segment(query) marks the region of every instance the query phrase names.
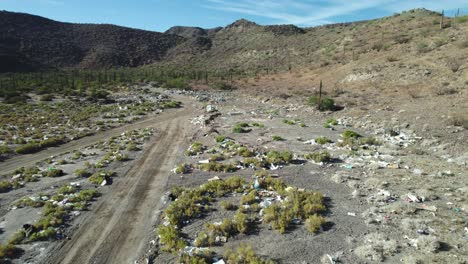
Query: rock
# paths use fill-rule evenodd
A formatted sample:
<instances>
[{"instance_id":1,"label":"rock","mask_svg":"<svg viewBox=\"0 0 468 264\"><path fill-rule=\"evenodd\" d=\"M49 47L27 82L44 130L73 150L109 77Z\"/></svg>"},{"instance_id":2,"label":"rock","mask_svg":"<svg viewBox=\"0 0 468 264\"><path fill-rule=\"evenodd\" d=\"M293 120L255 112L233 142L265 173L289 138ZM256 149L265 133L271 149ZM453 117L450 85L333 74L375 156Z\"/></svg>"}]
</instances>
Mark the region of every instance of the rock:
<instances>
[{"instance_id":1,"label":"rock","mask_svg":"<svg viewBox=\"0 0 468 264\"><path fill-rule=\"evenodd\" d=\"M423 175L424 172L420 169L415 169L414 168L413 173L415 176L419 176Z\"/></svg>"},{"instance_id":2,"label":"rock","mask_svg":"<svg viewBox=\"0 0 468 264\"><path fill-rule=\"evenodd\" d=\"M217 111L216 107L212 105L207 105L206 107L206 111L207 113L211 113Z\"/></svg>"}]
</instances>

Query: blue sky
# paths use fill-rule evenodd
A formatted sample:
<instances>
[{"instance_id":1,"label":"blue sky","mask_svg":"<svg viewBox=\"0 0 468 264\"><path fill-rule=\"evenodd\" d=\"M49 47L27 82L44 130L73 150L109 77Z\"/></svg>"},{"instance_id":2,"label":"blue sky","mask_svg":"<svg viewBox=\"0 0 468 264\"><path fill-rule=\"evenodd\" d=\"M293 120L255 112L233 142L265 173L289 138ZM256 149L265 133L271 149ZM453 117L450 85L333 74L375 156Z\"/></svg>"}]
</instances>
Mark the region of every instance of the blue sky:
<instances>
[{"instance_id":1,"label":"blue sky","mask_svg":"<svg viewBox=\"0 0 468 264\"><path fill-rule=\"evenodd\" d=\"M448 15L453 15L457 8L461 8L463 14L468 14L468 0L362 0L356 1L346 0L237 0L99 0L0 0L0 10L30 13L65 22L96 23L108 23L137 28L156 31L164 31L174 25L193 26L208 28L227 25L240 18L245 18L263 25L268 24L295 24L299 26L311 26L339 22L345 22L377 18L410 9L420 7L438 11L445 9Z\"/></svg>"}]
</instances>

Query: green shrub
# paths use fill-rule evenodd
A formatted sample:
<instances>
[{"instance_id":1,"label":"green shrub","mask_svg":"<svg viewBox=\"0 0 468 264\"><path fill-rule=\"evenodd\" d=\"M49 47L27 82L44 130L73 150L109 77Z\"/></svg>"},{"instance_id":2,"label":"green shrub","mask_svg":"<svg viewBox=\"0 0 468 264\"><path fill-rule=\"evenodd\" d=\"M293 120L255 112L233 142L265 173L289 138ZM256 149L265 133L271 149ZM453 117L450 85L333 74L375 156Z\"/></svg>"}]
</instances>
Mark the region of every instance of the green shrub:
<instances>
[{"instance_id":1,"label":"green shrub","mask_svg":"<svg viewBox=\"0 0 468 264\"><path fill-rule=\"evenodd\" d=\"M355 132L350 130L347 130L342 133L342 137L345 139L354 138L358 138L362 137L361 135Z\"/></svg>"},{"instance_id":2,"label":"green shrub","mask_svg":"<svg viewBox=\"0 0 468 264\"><path fill-rule=\"evenodd\" d=\"M0 193L6 192L10 190L13 186L12 185L9 181L0 181Z\"/></svg>"},{"instance_id":3,"label":"green shrub","mask_svg":"<svg viewBox=\"0 0 468 264\"><path fill-rule=\"evenodd\" d=\"M5 154L7 154L11 152L11 150L8 146L4 145L0 145L0 155Z\"/></svg>"},{"instance_id":4,"label":"green shrub","mask_svg":"<svg viewBox=\"0 0 468 264\"><path fill-rule=\"evenodd\" d=\"M273 142L274 141L285 141L285 139L280 136L274 135L272 137Z\"/></svg>"},{"instance_id":5,"label":"green shrub","mask_svg":"<svg viewBox=\"0 0 468 264\"><path fill-rule=\"evenodd\" d=\"M323 162L327 162L331 160L331 156L329 152L328 151L324 151L322 152L315 152L304 155L304 158L310 160L312 160L318 163Z\"/></svg>"},{"instance_id":6,"label":"green shrub","mask_svg":"<svg viewBox=\"0 0 468 264\"><path fill-rule=\"evenodd\" d=\"M175 101L169 101L161 103L159 105L160 108L165 109L176 108L180 108L182 104L181 102Z\"/></svg>"},{"instance_id":7,"label":"green shrub","mask_svg":"<svg viewBox=\"0 0 468 264\"><path fill-rule=\"evenodd\" d=\"M233 264L248 264L246 263L253 264L272 264L275 262L268 260L262 259L262 258L256 255L256 254L251 247L244 244L242 244L234 251L230 248L226 249L225 251L224 258L226 261L226 263Z\"/></svg>"},{"instance_id":8,"label":"green shrub","mask_svg":"<svg viewBox=\"0 0 468 264\"><path fill-rule=\"evenodd\" d=\"M54 95L50 94L44 94L46 95L42 95L40 98L40 101L46 102L48 101L52 101L54 99Z\"/></svg>"},{"instance_id":9,"label":"green shrub","mask_svg":"<svg viewBox=\"0 0 468 264\"><path fill-rule=\"evenodd\" d=\"M26 206L38 208L38 207L42 207L44 204L44 202L42 200L38 199L39 200L34 200L29 197L24 197L14 203L15 205L16 206L21 208L22 207L26 207Z\"/></svg>"},{"instance_id":10,"label":"green shrub","mask_svg":"<svg viewBox=\"0 0 468 264\"><path fill-rule=\"evenodd\" d=\"M325 218L316 214L314 214L307 219L305 223L307 230L311 233L315 233L319 231L320 229L326 222Z\"/></svg>"},{"instance_id":11,"label":"green shrub","mask_svg":"<svg viewBox=\"0 0 468 264\"><path fill-rule=\"evenodd\" d=\"M225 160L225 159L224 155L220 154L213 154L215 155L211 155L209 158L209 161L212 162L221 161Z\"/></svg>"},{"instance_id":12,"label":"green shrub","mask_svg":"<svg viewBox=\"0 0 468 264\"><path fill-rule=\"evenodd\" d=\"M239 123L241 124L236 124L233 128L232 132L235 133L247 133L251 131L251 129L248 129L246 128L250 126L246 123Z\"/></svg>"},{"instance_id":13,"label":"green shrub","mask_svg":"<svg viewBox=\"0 0 468 264\"><path fill-rule=\"evenodd\" d=\"M188 156L194 156L203 153L203 152L205 148L202 143L198 142L194 142L190 147L185 153Z\"/></svg>"},{"instance_id":14,"label":"green shrub","mask_svg":"<svg viewBox=\"0 0 468 264\"><path fill-rule=\"evenodd\" d=\"M360 138L359 140L359 144L362 145L372 145L377 146L381 145L381 142L375 138L373 137L363 137L365 138Z\"/></svg>"},{"instance_id":15,"label":"green shrub","mask_svg":"<svg viewBox=\"0 0 468 264\"><path fill-rule=\"evenodd\" d=\"M332 142L329 138L325 137L319 137L315 139L315 142L318 144L323 145L328 143L332 143Z\"/></svg>"},{"instance_id":16,"label":"green shrub","mask_svg":"<svg viewBox=\"0 0 468 264\"><path fill-rule=\"evenodd\" d=\"M224 82L217 82L212 85L212 86L214 89L224 91L229 91L237 89L231 84Z\"/></svg>"},{"instance_id":17,"label":"green shrub","mask_svg":"<svg viewBox=\"0 0 468 264\"><path fill-rule=\"evenodd\" d=\"M55 137L51 138L44 140L39 143L39 145L41 149L50 147L54 147L64 143L64 137Z\"/></svg>"},{"instance_id":18,"label":"green shrub","mask_svg":"<svg viewBox=\"0 0 468 264\"><path fill-rule=\"evenodd\" d=\"M31 154L40 151L41 149L40 145L36 143L32 143L32 142L24 145L18 146L15 150L16 153L19 154Z\"/></svg>"},{"instance_id":19,"label":"green shrub","mask_svg":"<svg viewBox=\"0 0 468 264\"><path fill-rule=\"evenodd\" d=\"M241 147L237 149L237 154L242 157L250 157L254 156L254 153L245 147Z\"/></svg>"},{"instance_id":20,"label":"green shrub","mask_svg":"<svg viewBox=\"0 0 468 264\"><path fill-rule=\"evenodd\" d=\"M292 212L288 209L290 208L283 208L280 204L276 203L275 203L264 209L264 218L265 222L271 224L272 229L278 230L281 234L285 232L292 220Z\"/></svg>"},{"instance_id":21,"label":"green shrub","mask_svg":"<svg viewBox=\"0 0 468 264\"><path fill-rule=\"evenodd\" d=\"M283 123L290 125L295 125L296 123L296 122L292 120L285 119L284 118Z\"/></svg>"},{"instance_id":22,"label":"green shrub","mask_svg":"<svg viewBox=\"0 0 468 264\"><path fill-rule=\"evenodd\" d=\"M49 170L46 175L48 177L49 177L53 178L62 176L64 174L63 170L59 169L54 169L56 168Z\"/></svg>"},{"instance_id":23,"label":"green shrub","mask_svg":"<svg viewBox=\"0 0 468 264\"><path fill-rule=\"evenodd\" d=\"M199 165L199 168L204 171L209 172L225 172L223 173L235 172L237 169L235 165L231 164L226 164L214 162L210 161L209 163Z\"/></svg>"},{"instance_id":24,"label":"green shrub","mask_svg":"<svg viewBox=\"0 0 468 264\"><path fill-rule=\"evenodd\" d=\"M8 244L14 245L18 245L22 243L22 242L26 237L25 232L22 230L20 230L16 232L16 233L11 236L8 242Z\"/></svg>"},{"instance_id":25,"label":"green shrub","mask_svg":"<svg viewBox=\"0 0 468 264\"><path fill-rule=\"evenodd\" d=\"M129 151L136 151L140 150L135 142L129 142L128 144L127 142L126 150Z\"/></svg>"},{"instance_id":26,"label":"green shrub","mask_svg":"<svg viewBox=\"0 0 468 264\"><path fill-rule=\"evenodd\" d=\"M330 118L328 119L327 119L325 123L325 127L327 127L327 125L330 126L334 126L338 125L338 121L334 118Z\"/></svg>"},{"instance_id":27,"label":"green shrub","mask_svg":"<svg viewBox=\"0 0 468 264\"><path fill-rule=\"evenodd\" d=\"M187 80L183 78L170 78L172 79L167 79L164 84L163 87L167 88L186 89L190 89L190 86Z\"/></svg>"},{"instance_id":28,"label":"green shrub","mask_svg":"<svg viewBox=\"0 0 468 264\"><path fill-rule=\"evenodd\" d=\"M78 169L76 170L75 171L75 175L79 177L83 177L86 178L90 176L91 176L91 174L88 170L84 169Z\"/></svg>"},{"instance_id":29,"label":"green shrub","mask_svg":"<svg viewBox=\"0 0 468 264\"><path fill-rule=\"evenodd\" d=\"M319 96L312 96L308 98L308 101L309 105L317 107L318 110L323 111L335 111L337 108L333 99L329 97L322 97L321 100Z\"/></svg>"},{"instance_id":30,"label":"green shrub","mask_svg":"<svg viewBox=\"0 0 468 264\"><path fill-rule=\"evenodd\" d=\"M218 135L215 139L216 142L219 143L220 143L227 139L227 137L222 135Z\"/></svg>"},{"instance_id":31,"label":"green shrub","mask_svg":"<svg viewBox=\"0 0 468 264\"><path fill-rule=\"evenodd\" d=\"M248 228L248 216L240 210L234 215L233 222L238 233L242 233L240 234L246 233L246 232Z\"/></svg>"},{"instance_id":32,"label":"green shrub","mask_svg":"<svg viewBox=\"0 0 468 264\"><path fill-rule=\"evenodd\" d=\"M175 172L177 174L185 174L189 172L189 168L188 170L189 165L185 164L181 164L176 167Z\"/></svg>"},{"instance_id":33,"label":"green shrub","mask_svg":"<svg viewBox=\"0 0 468 264\"><path fill-rule=\"evenodd\" d=\"M8 258L13 259L19 255L21 251L20 249L15 246L11 244L7 244L5 245L0 245L0 260L4 261L3 260L4 258Z\"/></svg>"},{"instance_id":34,"label":"green shrub","mask_svg":"<svg viewBox=\"0 0 468 264\"><path fill-rule=\"evenodd\" d=\"M226 210L233 211L237 209L237 206L230 202L226 201L222 201L220 204L221 207Z\"/></svg>"},{"instance_id":35,"label":"green shrub","mask_svg":"<svg viewBox=\"0 0 468 264\"><path fill-rule=\"evenodd\" d=\"M292 153L288 152L289 151L281 152L275 151L271 151L267 153L266 161L271 164L289 164L292 160L293 156Z\"/></svg>"},{"instance_id":36,"label":"green shrub","mask_svg":"<svg viewBox=\"0 0 468 264\"><path fill-rule=\"evenodd\" d=\"M182 249L186 246L186 242L182 239L180 238L181 236L180 231L179 231L172 226L166 226L160 225L157 230L157 232L160 237L160 243L163 245L162 250L168 252L177 252Z\"/></svg>"},{"instance_id":37,"label":"green shrub","mask_svg":"<svg viewBox=\"0 0 468 264\"><path fill-rule=\"evenodd\" d=\"M265 125L255 122L251 124L251 126L256 127L258 127L263 128L264 126Z\"/></svg>"},{"instance_id":38,"label":"green shrub","mask_svg":"<svg viewBox=\"0 0 468 264\"><path fill-rule=\"evenodd\" d=\"M464 15L466 16L460 16L456 18L455 17L455 21L457 24L464 23L468 22L468 15Z\"/></svg>"},{"instance_id":39,"label":"green shrub","mask_svg":"<svg viewBox=\"0 0 468 264\"><path fill-rule=\"evenodd\" d=\"M106 178L110 176L109 173L108 173L104 171L100 171L95 173L87 179L94 184L99 185L103 183Z\"/></svg>"},{"instance_id":40,"label":"green shrub","mask_svg":"<svg viewBox=\"0 0 468 264\"><path fill-rule=\"evenodd\" d=\"M251 205L255 203L256 203L258 194L256 190L252 190L246 195L242 196L241 200L241 204L246 205Z\"/></svg>"},{"instance_id":41,"label":"green shrub","mask_svg":"<svg viewBox=\"0 0 468 264\"><path fill-rule=\"evenodd\" d=\"M56 237L56 232L54 228L52 227L48 227L48 228L35 233L31 234L29 238L30 241L46 241L52 239Z\"/></svg>"},{"instance_id":42,"label":"green shrub","mask_svg":"<svg viewBox=\"0 0 468 264\"><path fill-rule=\"evenodd\" d=\"M261 160L257 158L247 158L243 160L242 163L246 165L253 165L258 168L262 168L266 166L266 164Z\"/></svg>"}]
</instances>

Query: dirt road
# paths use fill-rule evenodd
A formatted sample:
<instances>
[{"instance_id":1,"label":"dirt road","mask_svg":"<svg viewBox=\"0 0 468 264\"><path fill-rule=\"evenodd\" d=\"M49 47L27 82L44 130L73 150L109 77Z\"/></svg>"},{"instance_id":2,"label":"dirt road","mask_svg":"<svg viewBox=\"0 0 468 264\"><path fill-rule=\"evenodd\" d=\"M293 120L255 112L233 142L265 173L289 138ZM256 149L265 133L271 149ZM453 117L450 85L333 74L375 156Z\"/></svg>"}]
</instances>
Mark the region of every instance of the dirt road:
<instances>
[{"instance_id":1,"label":"dirt road","mask_svg":"<svg viewBox=\"0 0 468 264\"><path fill-rule=\"evenodd\" d=\"M55 148L50 148L34 154L18 156L0 163L1 173L3 174L7 174L20 167L24 167L33 166L35 163L53 156L72 151L85 146L93 144L101 140L107 139L113 136L119 135L126 131L142 128L155 127L160 124L167 122L179 116L185 116L193 110L189 108L182 108L180 109L172 109L157 115L152 116L140 121L90 136L73 141Z\"/></svg>"},{"instance_id":2,"label":"dirt road","mask_svg":"<svg viewBox=\"0 0 468 264\"><path fill-rule=\"evenodd\" d=\"M112 186L113 191L100 199L99 204L75 232L71 240L64 243L62 248L54 254L53 259L48 259L46 263L132 263L137 259L144 247L148 236L152 229L152 224L155 220L154 213L160 205L160 198L164 193L167 180L179 149L185 138L184 122L188 122L186 116L181 116L160 125L161 132L156 138L154 142L126 175Z\"/></svg>"}]
</instances>

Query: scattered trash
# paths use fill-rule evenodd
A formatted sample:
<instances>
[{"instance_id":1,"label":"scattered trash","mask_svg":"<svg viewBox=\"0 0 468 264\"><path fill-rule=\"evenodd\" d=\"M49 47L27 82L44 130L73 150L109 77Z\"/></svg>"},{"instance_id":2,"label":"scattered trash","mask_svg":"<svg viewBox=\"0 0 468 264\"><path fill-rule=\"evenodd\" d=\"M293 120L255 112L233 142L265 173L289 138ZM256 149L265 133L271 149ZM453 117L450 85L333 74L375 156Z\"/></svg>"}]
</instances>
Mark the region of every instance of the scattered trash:
<instances>
[{"instance_id":1,"label":"scattered trash","mask_svg":"<svg viewBox=\"0 0 468 264\"><path fill-rule=\"evenodd\" d=\"M348 212L347 215L350 216L351 216L355 217L356 215L356 213L352 212Z\"/></svg>"},{"instance_id":2,"label":"scattered trash","mask_svg":"<svg viewBox=\"0 0 468 264\"><path fill-rule=\"evenodd\" d=\"M217 181L217 180L221 180L222 179L217 176L214 177L209 179L208 178L208 182Z\"/></svg>"},{"instance_id":3,"label":"scattered trash","mask_svg":"<svg viewBox=\"0 0 468 264\"><path fill-rule=\"evenodd\" d=\"M406 195L408 196L406 197L410 200L409 201L416 203L420 203L421 202L417 196L410 193Z\"/></svg>"}]
</instances>

